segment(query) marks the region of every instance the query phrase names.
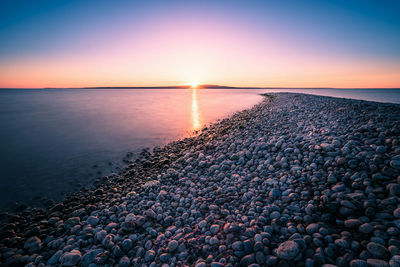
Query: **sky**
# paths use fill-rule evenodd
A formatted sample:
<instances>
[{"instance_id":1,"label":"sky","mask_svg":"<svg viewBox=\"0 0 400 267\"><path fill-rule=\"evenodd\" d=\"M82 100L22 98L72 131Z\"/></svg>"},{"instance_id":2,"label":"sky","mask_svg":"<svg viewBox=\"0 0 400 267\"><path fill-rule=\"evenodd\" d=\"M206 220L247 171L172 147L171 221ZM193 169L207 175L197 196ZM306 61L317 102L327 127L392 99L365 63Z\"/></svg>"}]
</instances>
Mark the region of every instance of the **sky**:
<instances>
[{"instance_id":1,"label":"sky","mask_svg":"<svg viewBox=\"0 0 400 267\"><path fill-rule=\"evenodd\" d=\"M400 88L400 6L400 1L337 0L327 1L285 0L281 1L233 0L172 1L164 0L121 1L27 0L0 0L0 88L77 87L94 86L147 86L182 85L195 82L233 86L286 87L396 88Z\"/></svg>"}]
</instances>

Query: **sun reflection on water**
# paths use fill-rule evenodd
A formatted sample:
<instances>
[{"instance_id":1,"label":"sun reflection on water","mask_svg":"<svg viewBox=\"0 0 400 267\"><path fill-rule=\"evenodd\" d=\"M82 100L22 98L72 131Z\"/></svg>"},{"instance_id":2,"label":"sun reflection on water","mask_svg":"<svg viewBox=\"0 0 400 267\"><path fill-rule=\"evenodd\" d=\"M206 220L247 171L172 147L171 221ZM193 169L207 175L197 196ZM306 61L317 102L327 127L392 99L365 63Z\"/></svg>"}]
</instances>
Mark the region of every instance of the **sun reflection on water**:
<instances>
[{"instance_id":1,"label":"sun reflection on water","mask_svg":"<svg viewBox=\"0 0 400 267\"><path fill-rule=\"evenodd\" d=\"M192 129L195 131L199 130L201 126L200 120L200 116L199 111L197 97L197 89L193 88L192 91L192 108L191 112L192 122Z\"/></svg>"}]
</instances>

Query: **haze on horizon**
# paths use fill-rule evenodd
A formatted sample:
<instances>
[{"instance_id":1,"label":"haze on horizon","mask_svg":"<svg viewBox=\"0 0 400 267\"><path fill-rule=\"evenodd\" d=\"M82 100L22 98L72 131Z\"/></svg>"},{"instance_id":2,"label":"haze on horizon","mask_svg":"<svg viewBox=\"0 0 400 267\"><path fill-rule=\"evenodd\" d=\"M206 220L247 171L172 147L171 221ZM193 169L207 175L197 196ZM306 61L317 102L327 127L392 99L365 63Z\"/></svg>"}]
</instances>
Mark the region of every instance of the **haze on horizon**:
<instances>
[{"instance_id":1,"label":"haze on horizon","mask_svg":"<svg viewBox=\"0 0 400 267\"><path fill-rule=\"evenodd\" d=\"M220 1L52 1L4 0L0 2L0 88L11 88L113 86L149 86L182 85L195 82L231 86L278 87L295 87L400 88L400 1Z\"/></svg>"}]
</instances>

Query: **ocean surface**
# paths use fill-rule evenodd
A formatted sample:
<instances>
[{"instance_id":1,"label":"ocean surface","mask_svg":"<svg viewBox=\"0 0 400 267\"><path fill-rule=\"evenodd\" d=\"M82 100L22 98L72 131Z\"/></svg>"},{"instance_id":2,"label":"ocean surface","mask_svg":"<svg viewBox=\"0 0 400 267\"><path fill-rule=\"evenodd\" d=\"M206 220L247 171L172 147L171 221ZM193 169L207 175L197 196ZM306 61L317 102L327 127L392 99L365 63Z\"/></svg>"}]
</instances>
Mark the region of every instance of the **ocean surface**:
<instances>
[{"instance_id":1,"label":"ocean surface","mask_svg":"<svg viewBox=\"0 0 400 267\"><path fill-rule=\"evenodd\" d=\"M73 192L84 186L88 186L96 179L126 166L126 160L134 160L135 155L145 148L160 146L177 139L193 135L204 126L230 115L237 111L248 108L262 100L260 93L271 92L297 92L384 102L400 103L400 90L388 89L236 89L232 90L222 89L119 89L0 89L0 209L13 208L18 203L41 205L49 199L59 201L69 192Z\"/></svg>"}]
</instances>

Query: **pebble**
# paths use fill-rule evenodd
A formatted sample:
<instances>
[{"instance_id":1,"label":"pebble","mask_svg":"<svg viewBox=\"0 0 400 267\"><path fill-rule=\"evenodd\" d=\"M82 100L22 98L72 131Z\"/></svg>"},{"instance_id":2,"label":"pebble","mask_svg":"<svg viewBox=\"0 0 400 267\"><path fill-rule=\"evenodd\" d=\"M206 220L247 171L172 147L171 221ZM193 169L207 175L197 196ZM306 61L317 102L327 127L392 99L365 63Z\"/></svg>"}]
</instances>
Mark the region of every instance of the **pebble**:
<instances>
[{"instance_id":1,"label":"pebble","mask_svg":"<svg viewBox=\"0 0 400 267\"><path fill-rule=\"evenodd\" d=\"M349 219L345 221L344 220L344 224L346 228L356 228L362 224L362 222L358 219Z\"/></svg>"},{"instance_id":2,"label":"pebble","mask_svg":"<svg viewBox=\"0 0 400 267\"><path fill-rule=\"evenodd\" d=\"M132 248L133 244L132 240L130 239L124 239L122 243L122 248L124 251L128 251Z\"/></svg>"},{"instance_id":3,"label":"pebble","mask_svg":"<svg viewBox=\"0 0 400 267\"><path fill-rule=\"evenodd\" d=\"M243 266L249 266L253 263L255 262L255 256L254 254L250 254L245 256L240 260L240 265Z\"/></svg>"},{"instance_id":4,"label":"pebble","mask_svg":"<svg viewBox=\"0 0 400 267\"><path fill-rule=\"evenodd\" d=\"M144 258L144 259L146 262L150 262L154 260L156 254L155 251L151 250L147 250L149 251L146 251Z\"/></svg>"},{"instance_id":5,"label":"pebble","mask_svg":"<svg viewBox=\"0 0 400 267\"><path fill-rule=\"evenodd\" d=\"M81 255L80 251L76 250L72 250L71 252L67 252L63 254L61 258L61 262L62 266L74 266L78 264L81 259Z\"/></svg>"},{"instance_id":6,"label":"pebble","mask_svg":"<svg viewBox=\"0 0 400 267\"><path fill-rule=\"evenodd\" d=\"M276 250L276 254L279 258L287 260L291 260L295 258L299 252L300 251L298 245L295 241L287 241L282 243L281 243L277 249Z\"/></svg>"},{"instance_id":7,"label":"pebble","mask_svg":"<svg viewBox=\"0 0 400 267\"><path fill-rule=\"evenodd\" d=\"M312 234L313 234L317 232L318 232L319 229L319 225L315 223L313 224L311 224L306 227L306 229L307 233Z\"/></svg>"},{"instance_id":8,"label":"pebble","mask_svg":"<svg viewBox=\"0 0 400 267\"><path fill-rule=\"evenodd\" d=\"M176 240L173 240L169 242L168 245L168 250L169 252L173 252L178 248L179 244Z\"/></svg>"},{"instance_id":9,"label":"pebble","mask_svg":"<svg viewBox=\"0 0 400 267\"><path fill-rule=\"evenodd\" d=\"M368 223L364 223L365 224L361 224L359 227L359 231L362 233L367 234L372 232L373 230L374 229L372 225Z\"/></svg>"},{"instance_id":10,"label":"pebble","mask_svg":"<svg viewBox=\"0 0 400 267\"><path fill-rule=\"evenodd\" d=\"M242 250L243 250L243 243L241 241L237 241L232 244L232 249L237 251Z\"/></svg>"},{"instance_id":11,"label":"pebble","mask_svg":"<svg viewBox=\"0 0 400 267\"><path fill-rule=\"evenodd\" d=\"M60 250L55 253L47 260L47 264L50 265L54 265L58 263L59 263L59 261L62 255L63 255L63 251L61 250Z\"/></svg>"},{"instance_id":12,"label":"pebble","mask_svg":"<svg viewBox=\"0 0 400 267\"><path fill-rule=\"evenodd\" d=\"M210 231L212 234L216 234L219 230L219 225L214 225L216 224L212 225L211 224Z\"/></svg>"},{"instance_id":13,"label":"pebble","mask_svg":"<svg viewBox=\"0 0 400 267\"><path fill-rule=\"evenodd\" d=\"M350 263L350 267L366 267L368 266L366 261L358 259L353 259L355 260L351 260Z\"/></svg>"},{"instance_id":14,"label":"pebble","mask_svg":"<svg viewBox=\"0 0 400 267\"><path fill-rule=\"evenodd\" d=\"M86 221L87 223L93 226L96 226L98 224L99 220L96 216L90 216Z\"/></svg>"},{"instance_id":15,"label":"pebble","mask_svg":"<svg viewBox=\"0 0 400 267\"><path fill-rule=\"evenodd\" d=\"M130 262L131 263L129 258L125 256L123 256L119 261L119 266L122 267L126 267L130 266Z\"/></svg>"},{"instance_id":16,"label":"pebble","mask_svg":"<svg viewBox=\"0 0 400 267\"><path fill-rule=\"evenodd\" d=\"M367 259L367 261L368 267L389 267L389 265L386 261L378 259Z\"/></svg>"},{"instance_id":17,"label":"pebble","mask_svg":"<svg viewBox=\"0 0 400 267\"><path fill-rule=\"evenodd\" d=\"M34 253L39 252L42 246L42 242L41 241L38 237L34 236L32 237L31 237L26 241L24 245L24 249L27 249L30 253Z\"/></svg>"},{"instance_id":18,"label":"pebble","mask_svg":"<svg viewBox=\"0 0 400 267\"><path fill-rule=\"evenodd\" d=\"M70 218L66 221L64 225L65 229L67 229L67 230L71 228L76 225L80 224L80 218L78 217L72 217Z\"/></svg>"},{"instance_id":19,"label":"pebble","mask_svg":"<svg viewBox=\"0 0 400 267\"><path fill-rule=\"evenodd\" d=\"M387 249L382 245L378 243L373 242L369 242L367 246L367 250L374 256L380 258L385 257L383 256L387 253Z\"/></svg>"}]
</instances>

